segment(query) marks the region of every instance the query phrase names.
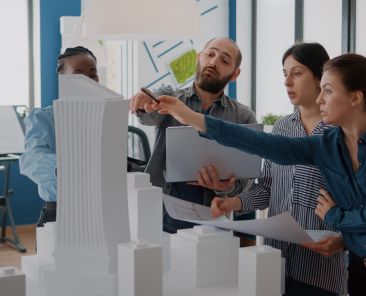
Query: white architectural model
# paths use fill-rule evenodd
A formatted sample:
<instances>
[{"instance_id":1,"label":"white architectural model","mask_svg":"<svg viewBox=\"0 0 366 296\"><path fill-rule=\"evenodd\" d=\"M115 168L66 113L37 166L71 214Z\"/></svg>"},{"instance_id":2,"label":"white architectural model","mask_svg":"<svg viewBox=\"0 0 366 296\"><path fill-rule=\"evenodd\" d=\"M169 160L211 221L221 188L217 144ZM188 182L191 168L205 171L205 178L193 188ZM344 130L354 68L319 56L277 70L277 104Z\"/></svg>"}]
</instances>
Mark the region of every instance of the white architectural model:
<instances>
[{"instance_id":1,"label":"white architectural model","mask_svg":"<svg viewBox=\"0 0 366 296\"><path fill-rule=\"evenodd\" d=\"M281 251L269 246L264 245L262 246L257 246L242 248L239 249L239 291L240 295L253 296L281 296L281 267L282 263L281 258Z\"/></svg>"},{"instance_id":2,"label":"white architectural model","mask_svg":"<svg viewBox=\"0 0 366 296\"><path fill-rule=\"evenodd\" d=\"M216 229L215 227L204 225L200 225L190 229L178 230L177 234L171 235L171 257L170 264L172 276L180 279L180 284L187 287L198 287L207 286L215 284L231 284L236 285L238 277L238 258L239 238L233 236L231 232Z\"/></svg>"},{"instance_id":3,"label":"white architectural model","mask_svg":"<svg viewBox=\"0 0 366 296\"><path fill-rule=\"evenodd\" d=\"M122 97L83 75L61 75L59 80L60 98L54 102L57 160L57 229L55 249L55 270L47 273L45 279L47 294L76 296L87 295L106 295L115 296L117 291L117 250L116 246L120 243L130 241L130 237L128 216L126 171L127 147L127 123L129 102L122 99Z\"/></svg>"},{"instance_id":4,"label":"white architectural model","mask_svg":"<svg viewBox=\"0 0 366 296\"><path fill-rule=\"evenodd\" d=\"M29 256L22 256L21 261L22 271L26 274L28 278L38 283L43 284L45 275L48 271L54 269L54 260L55 238L55 232L56 222L49 222L44 224L44 227L37 227L36 230L37 254Z\"/></svg>"},{"instance_id":5,"label":"white architectural model","mask_svg":"<svg viewBox=\"0 0 366 296\"><path fill-rule=\"evenodd\" d=\"M150 175L148 174L137 172L132 173L128 173L128 204L131 240L136 241L141 239L147 241L162 244L163 240L162 225L162 189L158 187L153 187L150 182Z\"/></svg>"},{"instance_id":6,"label":"white architectural model","mask_svg":"<svg viewBox=\"0 0 366 296\"><path fill-rule=\"evenodd\" d=\"M162 247L156 244L140 241L128 243L118 245L118 268L119 296L163 296L163 281L162 277L163 271Z\"/></svg>"},{"instance_id":7,"label":"white architectural model","mask_svg":"<svg viewBox=\"0 0 366 296\"><path fill-rule=\"evenodd\" d=\"M192 229L182 230L171 236L162 232L162 189L151 186L148 175L141 173L129 174L127 183L127 135L128 101L124 101L120 96L89 79L80 75L64 75L59 81L60 97L55 103L55 116L57 148L57 179L58 183L57 230L55 223L47 223L45 227L37 229L37 255L22 257L22 267L27 276L28 296L146 296L214 296L218 295L237 296L275 296L280 285L281 265L278 251L261 247L241 249L239 258L239 239L233 236L231 232L219 230L209 226L197 226ZM171 268L163 273L162 253L165 267L170 250ZM130 243L130 232L134 240L141 239L147 242ZM261 289L269 284L270 289ZM165 241L170 238L170 245Z\"/></svg>"},{"instance_id":8,"label":"white architectural model","mask_svg":"<svg viewBox=\"0 0 366 296\"><path fill-rule=\"evenodd\" d=\"M142 240L155 243L163 246L164 270L167 270L169 266L170 235L162 232L162 211L163 213L162 189L151 185L150 179L150 175L142 172L132 172L127 174L128 192L128 205L131 240L133 241Z\"/></svg>"},{"instance_id":9,"label":"white architectural model","mask_svg":"<svg viewBox=\"0 0 366 296\"><path fill-rule=\"evenodd\" d=\"M0 267L0 294L5 296L25 296L26 294L26 287L25 274L17 269L13 267L8 266L6 267Z\"/></svg>"}]
</instances>

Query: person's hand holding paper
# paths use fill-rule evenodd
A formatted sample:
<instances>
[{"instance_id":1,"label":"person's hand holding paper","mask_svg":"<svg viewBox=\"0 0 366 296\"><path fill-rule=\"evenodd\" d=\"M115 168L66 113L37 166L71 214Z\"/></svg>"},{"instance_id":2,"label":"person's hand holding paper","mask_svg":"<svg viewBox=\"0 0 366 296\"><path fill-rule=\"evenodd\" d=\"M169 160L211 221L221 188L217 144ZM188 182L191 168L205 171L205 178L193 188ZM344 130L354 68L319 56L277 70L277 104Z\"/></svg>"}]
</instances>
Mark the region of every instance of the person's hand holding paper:
<instances>
[{"instance_id":1,"label":"person's hand holding paper","mask_svg":"<svg viewBox=\"0 0 366 296\"><path fill-rule=\"evenodd\" d=\"M338 252L343 251L345 246L344 241L342 236L332 235L330 235L318 241L312 242L306 242L302 244L305 247L317 253L319 253L323 255L324 256L329 257L333 255L334 253Z\"/></svg>"},{"instance_id":2,"label":"person's hand holding paper","mask_svg":"<svg viewBox=\"0 0 366 296\"><path fill-rule=\"evenodd\" d=\"M304 230L289 213L284 213L265 219L258 219L247 221L229 221L223 215L218 219L212 220L210 209L207 207L178 199L164 194L163 199L165 207L169 215L173 218L194 223L214 226L223 229L246 233L254 235L258 235L274 239L299 244L303 244L306 242L311 242L313 243L327 237L333 237L338 234L332 231L314 230ZM229 197L225 200L231 200Z\"/></svg>"},{"instance_id":3,"label":"person's hand holding paper","mask_svg":"<svg viewBox=\"0 0 366 296\"><path fill-rule=\"evenodd\" d=\"M237 211L241 210L241 202L239 197L235 196L236 197L226 198L216 197L212 200L210 209L212 218L216 218L220 216L225 215L232 212L233 211Z\"/></svg>"},{"instance_id":4,"label":"person's hand holding paper","mask_svg":"<svg viewBox=\"0 0 366 296\"><path fill-rule=\"evenodd\" d=\"M209 165L211 166L203 167L197 174L197 182L190 182L187 184L200 186L217 191L229 191L233 189L235 185L236 178L233 176L226 180L220 180L218 172L215 166L213 165Z\"/></svg>"}]
</instances>

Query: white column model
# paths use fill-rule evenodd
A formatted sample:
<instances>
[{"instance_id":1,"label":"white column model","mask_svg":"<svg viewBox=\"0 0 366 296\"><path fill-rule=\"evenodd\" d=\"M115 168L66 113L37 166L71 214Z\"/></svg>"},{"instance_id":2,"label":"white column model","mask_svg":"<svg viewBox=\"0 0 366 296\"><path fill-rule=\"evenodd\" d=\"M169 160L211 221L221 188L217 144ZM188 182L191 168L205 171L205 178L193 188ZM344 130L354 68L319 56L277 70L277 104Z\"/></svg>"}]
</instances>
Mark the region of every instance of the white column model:
<instances>
[{"instance_id":1,"label":"white column model","mask_svg":"<svg viewBox=\"0 0 366 296\"><path fill-rule=\"evenodd\" d=\"M44 227L37 227L36 230L37 254L35 255L21 256L21 267L22 271L27 275L27 279L31 280L40 285L44 284L44 275L50 270L54 269L54 260L55 238L55 234L56 222L48 222L44 224Z\"/></svg>"},{"instance_id":2,"label":"white column model","mask_svg":"<svg viewBox=\"0 0 366 296\"><path fill-rule=\"evenodd\" d=\"M162 220L163 210L162 189L154 186L150 183L150 174L139 172L129 172L127 177L128 189L128 203L131 239L133 241L142 240L160 244L163 248L163 252L164 270L168 270L169 265L170 234L163 232Z\"/></svg>"},{"instance_id":3,"label":"white column model","mask_svg":"<svg viewBox=\"0 0 366 296\"><path fill-rule=\"evenodd\" d=\"M247 296L281 296L281 251L266 245L261 246L257 246L242 248L239 249L239 294Z\"/></svg>"},{"instance_id":4,"label":"white column model","mask_svg":"<svg viewBox=\"0 0 366 296\"><path fill-rule=\"evenodd\" d=\"M200 225L190 229L178 230L177 234L171 235L171 250L170 265L172 277L181 285L185 287L201 287L210 285L231 284L236 285L238 277L238 259L239 239L233 236L231 232L216 229L215 227L204 225Z\"/></svg>"},{"instance_id":5,"label":"white column model","mask_svg":"<svg viewBox=\"0 0 366 296\"><path fill-rule=\"evenodd\" d=\"M59 99L54 102L57 160L57 227L55 249L55 270L46 274L46 286L48 295L90 296L99 295L117 296L117 244L130 241L127 199L127 153L128 101L122 99L122 97L83 75L61 75L59 79Z\"/></svg>"},{"instance_id":6,"label":"white column model","mask_svg":"<svg viewBox=\"0 0 366 296\"><path fill-rule=\"evenodd\" d=\"M162 277L163 275L162 247L154 243L141 241L137 241L118 245L118 266L119 296L163 296L163 291Z\"/></svg>"},{"instance_id":7,"label":"white column model","mask_svg":"<svg viewBox=\"0 0 366 296\"><path fill-rule=\"evenodd\" d=\"M128 174L128 200L130 224L131 239L132 241L143 240L160 244L162 244L162 238L163 234L162 229L162 188L152 186L150 182L150 175L142 172L132 172Z\"/></svg>"}]
</instances>

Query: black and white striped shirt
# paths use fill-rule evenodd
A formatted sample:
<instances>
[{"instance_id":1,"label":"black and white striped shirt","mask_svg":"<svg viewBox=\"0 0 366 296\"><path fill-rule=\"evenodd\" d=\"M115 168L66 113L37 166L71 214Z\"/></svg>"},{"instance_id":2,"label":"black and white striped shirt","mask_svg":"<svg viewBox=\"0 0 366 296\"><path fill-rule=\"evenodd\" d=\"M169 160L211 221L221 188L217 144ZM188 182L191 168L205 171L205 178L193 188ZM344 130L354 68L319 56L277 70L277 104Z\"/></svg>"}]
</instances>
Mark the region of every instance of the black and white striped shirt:
<instances>
[{"instance_id":1,"label":"black and white striped shirt","mask_svg":"<svg viewBox=\"0 0 366 296\"><path fill-rule=\"evenodd\" d=\"M269 208L268 217L274 216L284 212L289 212L296 221L305 229L336 230L326 226L319 217L314 215L320 188L326 188L323 178L316 166L291 165L278 165L266 160L260 177L257 183L253 184L248 190L240 195L243 207L243 212L250 212L256 209L262 209ZM313 286L341 294L345 292L347 279L345 253L338 253L330 257L325 257L296 244L287 243L271 239L266 239L265 243L281 250L283 256L286 260L286 276ZM278 121L274 126L272 133L293 137L307 136L300 118L300 111L298 110ZM321 122L313 129L312 134L321 134L326 126Z\"/></svg>"}]
</instances>

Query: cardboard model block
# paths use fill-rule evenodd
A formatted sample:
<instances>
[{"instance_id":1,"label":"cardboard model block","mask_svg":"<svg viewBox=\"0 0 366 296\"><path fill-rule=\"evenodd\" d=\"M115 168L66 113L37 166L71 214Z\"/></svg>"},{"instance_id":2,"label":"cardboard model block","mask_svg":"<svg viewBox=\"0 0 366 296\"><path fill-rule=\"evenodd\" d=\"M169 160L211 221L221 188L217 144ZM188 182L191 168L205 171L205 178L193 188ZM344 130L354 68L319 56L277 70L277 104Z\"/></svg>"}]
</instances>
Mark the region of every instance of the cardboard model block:
<instances>
[{"instance_id":1,"label":"cardboard model block","mask_svg":"<svg viewBox=\"0 0 366 296\"><path fill-rule=\"evenodd\" d=\"M162 274L163 270L162 251L162 247L156 244L139 241L128 243L118 245L118 271L119 276L118 280L119 290L119 296L162 296Z\"/></svg>"},{"instance_id":2,"label":"cardboard model block","mask_svg":"<svg viewBox=\"0 0 366 296\"><path fill-rule=\"evenodd\" d=\"M170 263L171 271L175 278L179 278L182 285L189 287L200 287L209 285L230 284L237 284L238 257L239 241L238 237L233 237L232 233L227 231L219 230L211 226L200 225L190 229L178 230L177 234L171 235L171 252Z\"/></svg>"},{"instance_id":3,"label":"cardboard model block","mask_svg":"<svg viewBox=\"0 0 366 296\"><path fill-rule=\"evenodd\" d=\"M239 294L249 296L277 296L281 295L281 251L269 246L264 245L262 246L257 246L242 248L239 249Z\"/></svg>"}]
</instances>

